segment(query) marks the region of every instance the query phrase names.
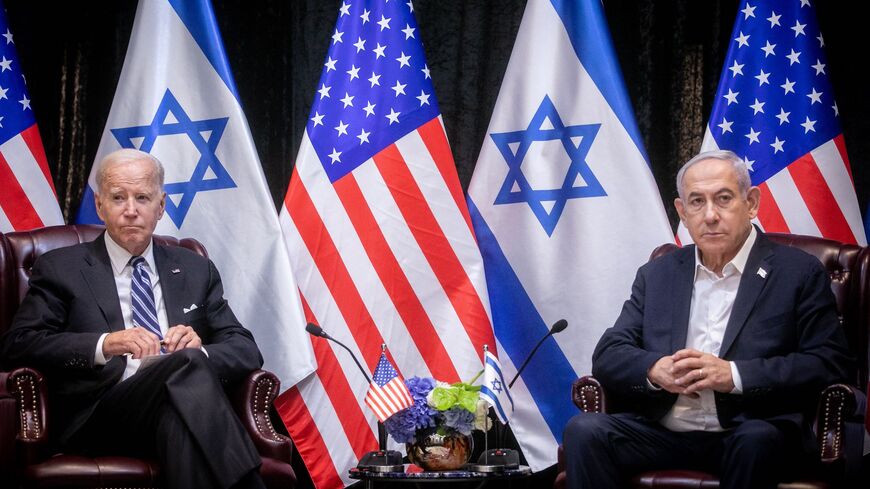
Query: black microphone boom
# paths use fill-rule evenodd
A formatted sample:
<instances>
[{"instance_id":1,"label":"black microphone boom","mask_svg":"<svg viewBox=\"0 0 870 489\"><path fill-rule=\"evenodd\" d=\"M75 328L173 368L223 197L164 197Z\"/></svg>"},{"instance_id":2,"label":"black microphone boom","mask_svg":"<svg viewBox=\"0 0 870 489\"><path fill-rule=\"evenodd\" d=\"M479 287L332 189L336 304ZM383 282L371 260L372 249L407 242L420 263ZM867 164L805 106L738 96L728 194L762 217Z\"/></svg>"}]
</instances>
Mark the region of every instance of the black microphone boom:
<instances>
[{"instance_id":1,"label":"black microphone boom","mask_svg":"<svg viewBox=\"0 0 870 489\"><path fill-rule=\"evenodd\" d=\"M547 334L541 338L529 355L528 355L523 363L518 370L516 374L510 382L508 387L512 387L517 379L528 364L539 348L546 339L556 333L563 331L568 326L567 320L561 319L554 323L551 327Z\"/></svg>"},{"instance_id":2,"label":"black microphone boom","mask_svg":"<svg viewBox=\"0 0 870 489\"><path fill-rule=\"evenodd\" d=\"M379 450L368 452L362 456L357 468L363 470L369 470L381 472L395 472L404 470L403 469L401 452L386 449L387 441L387 434L386 429L383 423L378 420L378 434ZM313 323L308 323L305 328L308 333L314 336L322 337L339 345L348 352L363 375L369 384L372 382L370 377L353 352L345 345L328 334L319 326Z\"/></svg>"},{"instance_id":3,"label":"black microphone boom","mask_svg":"<svg viewBox=\"0 0 870 489\"><path fill-rule=\"evenodd\" d=\"M329 335L319 326L313 323L308 323L305 328L308 333L314 336L322 337L339 345L349 353L368 383L371 383L371 379L354 354L347 346Z\"/></svg>"}]
</instances>

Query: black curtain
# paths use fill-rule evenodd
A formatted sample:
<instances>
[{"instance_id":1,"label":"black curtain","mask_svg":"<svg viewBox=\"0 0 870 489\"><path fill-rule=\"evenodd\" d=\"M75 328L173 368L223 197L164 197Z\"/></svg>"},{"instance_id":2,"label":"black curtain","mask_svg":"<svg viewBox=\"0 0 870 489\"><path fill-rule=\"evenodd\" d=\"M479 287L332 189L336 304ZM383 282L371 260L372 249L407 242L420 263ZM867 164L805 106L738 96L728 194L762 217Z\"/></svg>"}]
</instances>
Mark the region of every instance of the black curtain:
<instances>
[{"instance_id":1,"label":"black curtain","mask_svg":"<svg viewBox=\"0 0 870 489\"><path fill-rule=\"evenodd\" d=\"M8 15L65 217L73 220L107 117L126 52L137 3L133 0L98 0L70 2L15 0L6 2ZM698 150L740 3L734 0L603 0L610 29L654 173L673 223L677 220L670 203L675 196L673 180L678 167ZM290 176L341 0L214 0L214 7L241 99L276 207L281 204ZM462 185L468 186L524 10L526 0L417 0L414 4L433 79ZM857 75L858 67L866 63L868 42L861 26L867 17L852 2L818 1L816 7L822 30L861 207L870 195L870 173L865 169L870 150L864 77Z\"/></svg>"}]
</instances>

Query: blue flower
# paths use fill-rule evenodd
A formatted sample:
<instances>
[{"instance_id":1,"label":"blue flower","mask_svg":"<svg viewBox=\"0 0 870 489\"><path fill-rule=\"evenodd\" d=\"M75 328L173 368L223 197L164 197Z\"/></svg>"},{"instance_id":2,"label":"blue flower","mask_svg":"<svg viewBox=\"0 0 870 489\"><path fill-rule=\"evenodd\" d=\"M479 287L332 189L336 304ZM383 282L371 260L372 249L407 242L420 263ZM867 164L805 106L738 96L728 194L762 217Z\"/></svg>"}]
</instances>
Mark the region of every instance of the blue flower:
<instances>
[{"instance_id":1,"label":"blue flower","mask_svg":"<svg viewBox=\"0 0 870 489\"><path fill-rule=\"evenodd\" d=\"M397 413L386 420L384 424L389 434L399 443L413 443L415 439L415 432L419 429L434 427L436 423L435 417L438 412L427 404L427 396L437 383L431 378L412 377L404 381L414 401L412 406Z\"/></svg>"},{"instance_id":2,"label":"blue flower","mask_svg":"<svg viewBox=\"0 0 870 489\"><path fill-rule=\"evenodd\" d=\"M440 413L443 419L444 426L451 428L465 435L470 435L472 430L475 419L475 414L461 407L454 407Z\"/></svg>"},{"instance_id":3,"label":"blue flower","mask_svg":"<svg viewBox=\"0 0 870 489\"><path fill-rule=\"evenodd\" d=\"M437 382L429 377L410 377L405 383L414 402L412 406L396 413L384 422L387 432L399 443L415 443L417 434L423 430L434 428L441 434L445 431L455 431L469 436L474 428L475 414L471 409L481 402L477 397L479 388L465 383L446 384ZM440 388L433 393L436 387Z\"/></svg>"}]
</instances>

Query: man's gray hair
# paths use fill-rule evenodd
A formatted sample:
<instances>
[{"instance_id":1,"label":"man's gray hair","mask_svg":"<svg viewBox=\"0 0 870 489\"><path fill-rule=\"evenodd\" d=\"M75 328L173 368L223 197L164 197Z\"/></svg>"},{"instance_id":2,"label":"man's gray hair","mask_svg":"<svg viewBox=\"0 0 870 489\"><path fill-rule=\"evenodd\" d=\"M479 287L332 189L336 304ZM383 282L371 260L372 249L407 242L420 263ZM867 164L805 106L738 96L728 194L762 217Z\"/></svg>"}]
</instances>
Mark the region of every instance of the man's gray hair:
<instances>
[{"instance_id":1,"label":"man's gray hair","mask_svg":"<svg viewBox=\"0 0 870 489\"><path fill-rule=\"evenodd\" d=\"M102 189L102 185L105 177L105 169L112 165L144 160L149 161L155 166L159 189L163 189L165 174L162 163L154 156L146 152L134 149L125 148L111 152L102 159L99 164L96 175L96 181L98 193Z\"/></svg>"},{"instance_id":2,"label":"man's gray hair","mask_svg":"<svg viewBox=\"0 0 870 489\"><path fill-rule=\"evenodd\" d=\"M742 159L733 152L728 150L717 150L699 153L684 164L677 174L676 180L678 195L681 200L685 200L684 190L682 185L684 176L687 170L698 162L709 159L715 159L725 161L730 163L735 172L737 177L738 187L741 197L745 199L751 186L751 180L747 166L743 159Z\"/></svg>"}]
</instances>

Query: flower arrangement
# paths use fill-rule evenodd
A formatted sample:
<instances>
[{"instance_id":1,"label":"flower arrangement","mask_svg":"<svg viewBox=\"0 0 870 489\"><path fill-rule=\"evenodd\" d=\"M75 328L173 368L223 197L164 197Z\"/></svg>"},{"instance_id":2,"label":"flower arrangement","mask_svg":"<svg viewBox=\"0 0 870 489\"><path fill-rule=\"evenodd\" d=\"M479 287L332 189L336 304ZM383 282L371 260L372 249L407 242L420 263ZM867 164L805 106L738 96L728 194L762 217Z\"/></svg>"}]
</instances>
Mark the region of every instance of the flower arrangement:
<instances>
[{"instance_id":1,"label":"flower arrangement","mask_svg":"<svg viewBox=\"0 0 870 489\"><path fill-rule=\"evenodd\" d=\"M417 443L417 430L433 431L442 436L449 435L451 431L467 435L471 434L472 429L489 430L488 405L479 398L480 386L474 386L469 383L458 382L451 385L428 377L411 377L404 382L414 401L413 405L391 416L384 423L389 434L399 443Z\"/></svg>"}]
</instances>

